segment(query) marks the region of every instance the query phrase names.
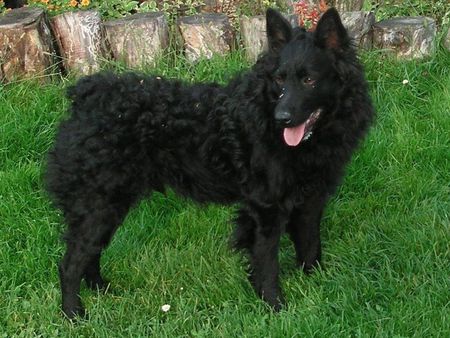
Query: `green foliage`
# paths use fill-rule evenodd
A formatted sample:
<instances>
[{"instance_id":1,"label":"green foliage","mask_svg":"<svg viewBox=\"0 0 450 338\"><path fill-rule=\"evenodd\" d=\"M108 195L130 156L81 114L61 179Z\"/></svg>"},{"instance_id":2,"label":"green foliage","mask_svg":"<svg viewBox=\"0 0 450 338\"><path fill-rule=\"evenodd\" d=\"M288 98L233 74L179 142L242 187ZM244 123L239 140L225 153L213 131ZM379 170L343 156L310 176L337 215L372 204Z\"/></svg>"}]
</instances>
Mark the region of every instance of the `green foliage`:
<instances>
[{"instance_id":1,"label":"green foliage","mask_svg":"<svg viewBox=\"0 0 450 338\"><path fill-rule=\"evenodd\" d=\"M435 0L431 1L427 0L377 0L372 2L373 8L377 9L377 17L380 19L385 19L398 16L427 16L435 19L439 26L448 24L450 19L450 2L447 0Z\"/></svg>"},{"instance_id":2,"label":"green foliage","mask_svg":"<svg viewBox=\"0 0 450 338\"><path fill-rule=\"evenodd\" d=\"M102 17L107 18L117 18L122 17L129 14L133 11L137 11L139 7L139 1L127 0L128 1L119 0L97 1L94 0L91 7L97 9L100 13Z\"/></svg>"},{"instance_id":3,"label":"green foliage","mask_svg":"<svg viewBox=\"0 0 450 338\"><path fill-rule=\"evenodd\" d=\"M92 8L98 9L103 17L108 18L116 18L135 13L162 11L168 16L169 21L173 21L175 17L181 14L190 15L197 13L198 8L205 4L200 0L177 0L165 1L149 0L140 4L136 1L108 0L110 1L94 1L92 4Z\"/></svg>"},{"instance_id":4,"label":"green foliage","mask_svg":"<svg viewBox=\"0 0 450 338\"><path fill-rule=\"evenodd\" d=\"M238 10L239 14L249 16L260 15L264 14L267 8L280 8L280 1L274 0L258 0L254 1L250 0L245 0L241 1L238 1Z\"/></svg>"},{"instance_id":5,"label":"green foliage","mask_svg":"<svg viewBox=\"0 0 450 338\"><path fill-rule=\"evenodd\" d=\"M147 11L149 7L151 10L154 8L163 12L167 15L169 22L173 22L178 16L183 15L193 15L199 12L198 11L205 3L201 0L178 0L164 1L160 1L150 0L152 1L147 1L142 4L139 11Z\"/></svg>"},{"instance_id":6,"label":"green foliage","mask_svg":"<svg viewBox=\"0 0 450 338\"><path fill-rule=\"evenodd\" d=\"M45 9L51 15L55 15L70 11L79 10L83 10L91 8L91 0L28 0L28 6L37 7Z\"/></svg>"}]
</instances>

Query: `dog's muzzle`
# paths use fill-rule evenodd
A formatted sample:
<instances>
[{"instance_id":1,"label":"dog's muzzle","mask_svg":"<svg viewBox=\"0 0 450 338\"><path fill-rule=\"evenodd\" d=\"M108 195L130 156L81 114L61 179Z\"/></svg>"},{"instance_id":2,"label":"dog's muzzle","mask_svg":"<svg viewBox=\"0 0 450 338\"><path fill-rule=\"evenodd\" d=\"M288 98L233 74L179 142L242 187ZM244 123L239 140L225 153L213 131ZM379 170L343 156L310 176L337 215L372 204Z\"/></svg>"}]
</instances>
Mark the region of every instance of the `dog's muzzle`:
<instances>
[{"instance_id":1,"label":"dog's muzzle","mask_svg":"<svg viewBox=\"0 0 450 338\"><path fill-rule=\"evenodd\" d=\"M276 112L275 113L275 121L279 124L283 126L285 126L289 125L292 121L292 117L290 113L286 111L278 111Z\"/></svg>"}]
</instances>

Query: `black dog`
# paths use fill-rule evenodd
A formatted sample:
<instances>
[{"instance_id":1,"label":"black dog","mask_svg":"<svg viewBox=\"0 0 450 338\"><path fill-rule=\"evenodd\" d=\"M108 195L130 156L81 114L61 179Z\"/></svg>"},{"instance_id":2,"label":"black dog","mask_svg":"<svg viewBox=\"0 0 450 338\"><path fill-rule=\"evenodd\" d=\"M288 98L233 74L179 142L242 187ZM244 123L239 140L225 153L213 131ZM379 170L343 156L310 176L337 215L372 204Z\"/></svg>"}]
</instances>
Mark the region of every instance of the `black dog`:
<instances>
[{"instance_id":1,"label":"black dog","mask_svg":"<svg viewBox=\"0 0 450 338\"><path fill-rule=\"evenodd\" d=\"M279 284L279 266L277 257L281 235L286 230L294 241L298 265L308 271L318 264L321 254L319 223L324 206L342 177L345 165L367 130L374 113L361 66L336 10L330 9L323 15L314 33L292 27L277 11L267 10L267 31L269 50L251 70L238 77L226 86L211 84L192 85L132 73L120 75L104 73L86 77L68 91L73 102L69 119L61 123L54 148L49 154L47 186L56 203L63 211L68 227L66 235L67 251L59 266L63 312L70 317L84 313L79 294L82 277L93 288L104 286L99 264L101 253L132 206L145 195L170 187L181 194L200 202L239 203L241 207L236 218L235 246L249 253L251 268L250 279L257 293L277 311L282 307L283 299Z\"/></svg>"}]
</instances>

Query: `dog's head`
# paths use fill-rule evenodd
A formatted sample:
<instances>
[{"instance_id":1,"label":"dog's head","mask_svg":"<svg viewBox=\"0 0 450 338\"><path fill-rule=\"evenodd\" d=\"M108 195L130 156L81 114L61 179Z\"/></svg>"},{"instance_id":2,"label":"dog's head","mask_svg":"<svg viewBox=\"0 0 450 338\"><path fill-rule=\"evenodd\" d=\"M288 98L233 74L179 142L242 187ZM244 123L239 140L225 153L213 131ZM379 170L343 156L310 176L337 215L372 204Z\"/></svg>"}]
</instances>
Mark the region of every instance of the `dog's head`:
<instances>
[{"instance_id":1,"label":"dog's head","mask_svg":"<svg viewBox=\"0 0 450 338\"><path fill-rule=\"evenodd\" d=\"M269 45L269 52L279 56L278 68L273 75L273 80L278 84L279 96L273 115L277 126L283 129L283 135L285 143L290 146L296 146L310 138L316 123L329 111L335 106L343 83L336 60L350 48L350 40L337 12L335 9L329 9L320 19L314 32L307 32L301 28L292 29L290 23L280 14L270 8L267 12L267 34Z\"/></svg>"}]
</instances>

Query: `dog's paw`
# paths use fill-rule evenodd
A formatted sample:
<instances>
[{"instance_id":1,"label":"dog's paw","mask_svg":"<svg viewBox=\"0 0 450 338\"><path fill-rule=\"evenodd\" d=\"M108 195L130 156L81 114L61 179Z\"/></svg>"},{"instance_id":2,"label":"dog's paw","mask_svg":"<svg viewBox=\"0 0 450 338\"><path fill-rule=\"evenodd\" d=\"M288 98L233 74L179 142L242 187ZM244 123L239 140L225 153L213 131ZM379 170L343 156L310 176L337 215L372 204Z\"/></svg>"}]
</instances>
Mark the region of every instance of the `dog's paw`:
<instances>
[{"instance_id":1,"label":"dog's paw","mask_svg":"<svg viewBox=\"0 0 450 338\"><path fill-rule=\"evenodd\" d=\"M282 309L286 307L286 304L283 296L280 290L278 290L271 288L273 289L262 290L261 294L261 298L276 312L278 312L282 310Z\"/></svg>"},{"instance_id":2,"label":"dog's paw","mask_svg":"<svg viewBox=\"0 0 450 338\"><path fill-rule=\"evenodd\" d=\"M62 310L66 318L72 321L76 321L79 319L85 319L86 317L86 312L82 305L77 305L75 306L63 306Z\"/></svg>"},{"instance_id":3,"label":"dog's paw","mask_svg":"<svg viewBox=\"0 0 450 338\"><path fill-rule=\"evenodd\" d=\"M106 291L109 287L110 284L108 280L103 279L102 277L98 276L98 278L85 278L86 284L90 289L95 291L100 290Z\"/></svg>"},{"instance_id":4,"label":"dog's paw","mask_svg":"<svg viewBox=\"0 0 450 338\"><path fill-rule=\"evenodd\" d=\"M304 262L306 261L298 262L297 263L298 268L302 269L304 273L308 275L313 273L317 268L321 267L321 264L319 260L312 260L314 261Z\"/></svg>"}]
</instances>

